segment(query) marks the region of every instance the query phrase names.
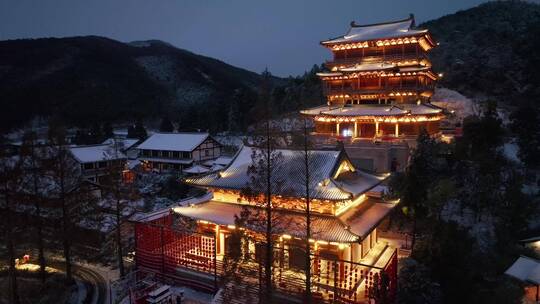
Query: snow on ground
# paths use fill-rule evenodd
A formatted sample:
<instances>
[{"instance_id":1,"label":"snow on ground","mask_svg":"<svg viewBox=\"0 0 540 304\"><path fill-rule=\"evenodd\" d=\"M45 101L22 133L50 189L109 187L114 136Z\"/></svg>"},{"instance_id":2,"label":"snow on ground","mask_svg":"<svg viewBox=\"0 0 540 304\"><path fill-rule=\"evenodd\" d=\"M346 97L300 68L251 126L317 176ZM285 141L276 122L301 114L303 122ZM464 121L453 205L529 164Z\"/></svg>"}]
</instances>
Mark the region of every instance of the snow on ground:
<instances>
[{"instance_id":1,"label":"snow on ground","mask_svg":"<svg viewBox=\"0 0 540 304\"><path fill-rule=\"evenodd\" d=\"M223 145L227 146L231 146L240 147L242 146L245 138L245 136L228 135L224 134L219 134L215 136L213 136L217 141Z\"/></svg>"},{"instance_id":2,"label":"snow on ground","mask_svg":"<svg viewBox=\"0 0 540 304\"><path fill-rule=\"evenodd\" d=\"M521 164L521 161L518 156L519 148L515 140L516 139L511 139L511 140L503 144L502 151L505 157L510 160L519 164Z\"/></svg>"},{"instance_id":3,"label":"snow on ground","mask_svg":"<svg viewBox=\"0 0 540 304\"><path fill-rule=\"evenodd\" d=\"M460 121L467 116L475 114L474 102L470 99L456 91L445 88L436 88L434 94L431 99L432 103L437 106L447 109L449 111L454 111L456 121Z\"/></svg>"},{"instance_id":4,"label":"snow on ground","mask_svg":"<svg viewBox=\"0 0 540 304\"><path fill-rule=\"evenodd\" d=\"M455 200L454 200L447 203L442 213L442 218L446 221L455 221L460 226L468 229L469 234L476 239L480 249L485 250L493 245L494 240L496 240L495 233L494 219L486 215L482 215L482 219L478 221L473 211L467 208L461 209L460 202Z\"/></svg>"},{"instance_id":5,"label":"snow on ground","mask_svg":"<svg viewBox=\"0 0 540 304\"><path fill-rule=\"evenodd\" d=\"M75 279L76 284L77 288L75 293L74 291L68 301L69 304L73 304L84 303L84 299L86 298L87 290L85 284L81 281L77 279Z\"/></svg>"},{"instance_id":6,"label":"snow on ground","mask_svg":"<svg viewBox=\"0 0 540 304\"><path fill-rule=\"evenodd\" d=\"M201 304L206 303L211 303L212 299L213 299L213 295L206 293L200 292L193 289L186 287L182 286L180 287L172 287L171 290L173 294L178 295L181 293L185 294L183 299L181 303Z\"/></svg>"}]
</instances>

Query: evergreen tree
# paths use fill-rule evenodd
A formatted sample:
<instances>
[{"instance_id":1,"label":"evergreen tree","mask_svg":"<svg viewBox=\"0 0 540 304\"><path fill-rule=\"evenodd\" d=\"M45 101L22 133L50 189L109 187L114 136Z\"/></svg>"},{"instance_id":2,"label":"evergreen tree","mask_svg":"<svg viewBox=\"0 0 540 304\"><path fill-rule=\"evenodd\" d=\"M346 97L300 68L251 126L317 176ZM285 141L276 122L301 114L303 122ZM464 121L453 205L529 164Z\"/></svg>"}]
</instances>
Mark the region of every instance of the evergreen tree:
<instances>
[{"instance_id":1,"label":"evergreen tree","mask_svg":"<svg viewBox=\"0 0 540 304\"><path fill-rule=\"evenodd\" d=\"M127 138L133 139L137 139L138 138L136 134L135 127L134 125L130 125L128 128L127 133Z\"/></svg>"},{"instance_id":2,"label":"evergreen tree","mask_svg":"<svg viewBox=\"0 0 540 304\"><path fill-rule=\"evenodd\" d=\"M228 118L228 131L232 133L236 133L236 132L240 131L241 117L238 98L239 98L238 94L235 94L229 108L228 115L227 120Z\"/></svg>"},{"instance_id":3,"label":"evergreen tree","mask_svg":"<svg viewBox=\"0 0 540 304\"><path fill-rule=\"evenodd\" d=\"M511 121L511 129L517 136L517 142L519 149L518 155L522 162L531 168L538 168L540 165L540 111L537 106L530 105L526 105L520 107L512 113L510 117Z\"/></svg>"},{"instance_id":4,"label":"evergreen tree","mask_svg":"<svg viewBox=\"0 0 540 304\"><path fill-rule=\"evenodd\" d=\"M418 220L424 218L429 214L428 197L428 189L433 182L433 178L435 173L435 162L437 155L437 145L434 139L430 137L426 129L422 129L417 139L417 146L411 157L410 163L405 172L404 177L398 185L394 184L394 189L401 197L403 205L403 210L406 215L412 218L413 224L411 246L413 251L416 239L418 224Z\"/></svg>"},{"instance_id":5,"label":"evergreen tree","mask_svg":"<svg viewBox=\"0 0 540 304\"><path fill-rule=\"evenodd\" d=\"M137 119L137 120L134 127L134 134L135 138L137 138L141 140L145 140L147 137L147 132L144 126L142 119Z\"/></svg>"},{"instance_id":6,"label":"evergreen tree","mask_svg":"<svg viewBox=\"0 0 540 304\"><path fill-rule=\"evenodd\" d=\"M103 124L102 131L104 139L106 139L113 138L114 136L113 128L111 123L107 121Z\"/></svg>"},{"instance_id":7,"label":"evergreen tree","mask_svg":"<svg viewBox=\"0 0 540 304\"><path fill-rule=\"evenodd\" d=\"M102 142L103 140L103 134L100 126L99 123L95 122L96 123L93 123L90 129L89 134L88 142L85 143L87 144L97 144Z\"/></svg>"},{"instance_id":8,"label":"evergreen tree","mask_svg":"<svg viewBox=\"0 0 540 304\"><path fill-rule=\"evenodd\" d=\"M174 132L174 127L172 123L169 119L170 118L166 117L167 116L163 117L160 125L159 131L162 132Z\"/></svg>"}]
</instances>

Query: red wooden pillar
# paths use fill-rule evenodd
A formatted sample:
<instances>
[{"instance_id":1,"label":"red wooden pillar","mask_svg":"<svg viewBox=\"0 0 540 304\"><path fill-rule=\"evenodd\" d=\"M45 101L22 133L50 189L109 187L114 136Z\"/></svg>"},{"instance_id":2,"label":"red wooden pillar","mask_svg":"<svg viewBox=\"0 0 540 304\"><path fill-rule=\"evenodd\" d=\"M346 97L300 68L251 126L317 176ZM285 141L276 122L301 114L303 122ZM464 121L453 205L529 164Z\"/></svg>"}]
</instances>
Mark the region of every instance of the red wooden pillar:
<instances>
[{"instance_id":1,"label":"red wooden pillar","mask_svg":"<svg viewBox=\"0 0 540 304\"><path fill-rule=\"evenodd\" d=\"M165 273L165 269L164 252L164 235L163 226L160 226L160 236L161 254L161 273L163 274Z\"/></svg>"}]
</instances>

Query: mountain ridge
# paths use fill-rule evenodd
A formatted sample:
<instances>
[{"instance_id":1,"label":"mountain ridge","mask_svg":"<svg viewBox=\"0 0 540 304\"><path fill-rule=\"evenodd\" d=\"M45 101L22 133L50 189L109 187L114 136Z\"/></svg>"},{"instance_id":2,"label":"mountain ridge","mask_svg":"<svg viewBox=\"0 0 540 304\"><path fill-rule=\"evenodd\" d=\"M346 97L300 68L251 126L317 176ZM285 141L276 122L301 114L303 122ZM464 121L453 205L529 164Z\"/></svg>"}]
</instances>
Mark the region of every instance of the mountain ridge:
<instances>
[{"instance_id":1,"label":"mountain ridge","mask_svg":"<svg viewBox=\"0 0 540 304\"><path fill-rule=\"evenodd\" d=\"M100 36L77 36L79 37L26 39L0 41L0 96L3 96L0 105L4 110L1 116L3 130L23 124L34 116L58 116L70 124L87 125L96 120L105 121L131 120L137 117L161 116L168 113L181 111L183 106L196 103L200 104L215 103L219 100L231 98L237 90L254 90L260 83L262 75L233 66L216 59L196 54L157 40L146 41L144 46L136 46ZM280 82L280 78L272 77L273 81Z\"/></svg>"}]
</instances>

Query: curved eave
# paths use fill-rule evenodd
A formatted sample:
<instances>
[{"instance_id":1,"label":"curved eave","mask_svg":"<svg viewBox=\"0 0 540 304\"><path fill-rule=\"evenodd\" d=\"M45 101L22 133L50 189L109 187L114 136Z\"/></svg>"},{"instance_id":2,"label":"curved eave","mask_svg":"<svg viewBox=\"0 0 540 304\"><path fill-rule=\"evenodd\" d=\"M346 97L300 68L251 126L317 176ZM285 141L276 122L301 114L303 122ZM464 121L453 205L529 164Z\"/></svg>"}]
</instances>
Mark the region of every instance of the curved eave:
<instances>
[{"instance_id":1,"label":"curved eave","mask_svg":"<svg viewBox=\"0 0 540 304\"><path fill-rule=\"evenodd\" d=\"M321 79L326 80L333 80L350 79L357 78L362 76L371 75L379 75L385 77L398 77L411 76L424 75L434 80L438 80L439 77L431 71L431 67L413 67L413 68L405 66L406 67L393 66L395 67L389 67L367 70L356 71L343 69L339 69L340 72L336 72L336 74L325 73L325 75L321 75L317 74Z\"/></svg>"},{"instance_id":2,"label":"curved eave","mask_svg":"<svg viewBox=\"0 0 540 304\"><path fill-rule=\"evenodd\" d=\"M428 42L433 46L431 47L436 47L437 45L437 44L433 37L429 31L428 30L425 34L425 37Z\"/></svg>"},{"instance_id":3,"label":"curved eave","mask_svg":"<svg viewBox=\"0 0 540 304\"><path fill-rule=\"evenodd\" d=\"M442 112L437 114L407 114L385 115L348 115L326 114L323 113L314 117L315 121L326 122L344 122L367 121L372 121L390 123L394 123L398 122L405 123L410 123L432 121L438 121L444 118L445 116Z\"/></svg>"},{"instance_id":4,"label":"curved eave","mask_svg":"<svg viewBox=\"0 0 540 304\"><path fill-rule=\"evenodd\" d=\"M317 76L325 78L323 77L334 77L343 76L343 73L339 72L326 72L328 73L322 72L318 72L320 73L316 73Z\"/></svg>"},{"instance_id":5,"label":"curved eave","mask_svg":"<svg viewBox=\"0 0 540 304\"><path fill-rule=\"evenodd\" d=\"M422 30L415 30L415 34L406 35L408 34L398 35L394 35L382 37L378 37L375 39L370 39L366 40L362 39L354 39L339 41L340 39L344 39L345 35L334 38L329 40L320 41L321 46L327 47L331 49L336 45L340 45L364 43L373 44L376 46L377 41L383 41L401 39L408 39L415 38L417 40L423 37L429 36L431 37L426 39L433 43L433 40L430 35L428 29Z\"/></svg>"},{"instance_id":6,"label":"curved eave","mask_svg":"<svg viewBox=\"0 0 540 304\"><path fill-rule=\"evenodd\" d=\"M391 70L396 68L396 65L392 64L386 64L388 65L383 65L375 67L363 68L361 66L354 66L346 68L342 68L338 69L339 71L344 72L350 73L375 72Z\"/></svg>"}]
</instances>

